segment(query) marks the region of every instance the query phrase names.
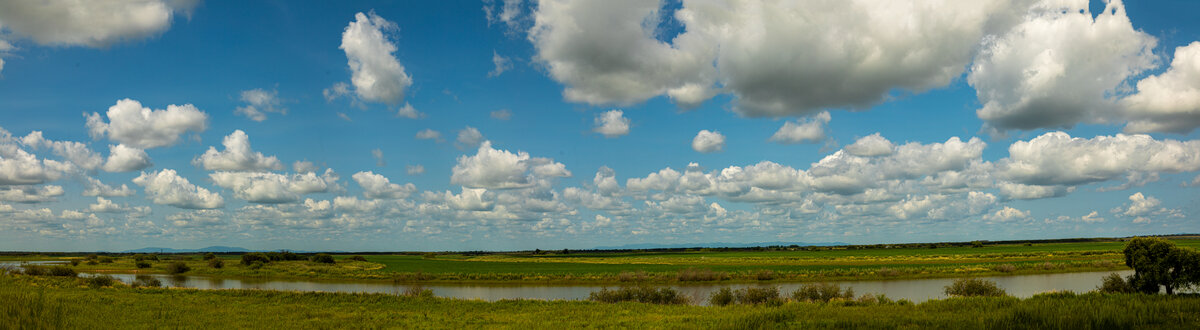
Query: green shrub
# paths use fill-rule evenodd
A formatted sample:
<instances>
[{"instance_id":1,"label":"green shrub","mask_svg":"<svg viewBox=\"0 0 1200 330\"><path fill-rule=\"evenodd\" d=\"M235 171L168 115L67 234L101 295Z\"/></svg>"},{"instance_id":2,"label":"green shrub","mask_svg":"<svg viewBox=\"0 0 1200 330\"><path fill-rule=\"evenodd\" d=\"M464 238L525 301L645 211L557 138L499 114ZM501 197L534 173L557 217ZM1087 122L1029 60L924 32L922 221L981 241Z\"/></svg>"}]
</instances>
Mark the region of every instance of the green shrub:
<instances>
[{"instance_id":1,"label":"green shrub","mask_svg":"<svg viewBox=\"0 0 1200 330\"><path fill-rule=\"evenodd\" d=\"M136 261L135 264L136 267L142 269L151 267L151 263L147 261Z\"/></svg>"},{"instance_id":2,"label":"green shrub","mask_svg":"<svg viewBox=\"0 0 1200 330\"><path fill-rule=\"evenodd\" d=\"M264 265L264 261L254 261L247 266L248 269L255 270L261 269Z\"/></svg>"},{"instance_id":3,"label":"green shrub","mask_svg":"<svg viewBox=\"0 0 1200 330\"><path fill-rule=\"evenodd\" d=\"M432 289L425 289L418 285L413 285L407 287L403 293L400 294L403 296L421 298L430 298L434 296Z\"/></svg>"},{"instance_id":4,"label":"green shrub","mask_svg":"<svg viewBox=\"0 0 1200 330\"><path fill-rule=\"evenodd\" d=\"M281 251L279 252L270 252L266 253L267 258L271 261L294 261L307 260L304 256L288 251Z\"/></svg>"},{"instance_id":5,"label":"green shrub","mask_svg":"<svg viewBox=\"0 0 1200 330\"><path fill-rule=\"evenodd\" d=\"M90 254L86 256L86 259L90 260L94 260L99 258L100 257L96 254Z\"/></svg>"},{"instance_id":6,"label":"green shrub","mask_svg":"<svg viewBox=\"0 0 1200 330\"><path fill-rule=\"evenodd\" d=\"M159 259L157 255L151 254L137 254L132 257L136 261L159 261Z\"/></svg>"},{"instance_id":7,"label":"green shrub","mask_svg":"<svg viewBox=\"0 0 1200 330\"><path fill-rule=\"evenodd\" d=\"M102 256L98 258L98 262L101 263L113 263L114 261L114 259L110 257L104 256Z\"/></svg>"},{"instance_id":8,"label":"green shrub","mask_svg":"<svg viewBox=\"0 0 1200 330\"><path fill-rule=\"evenodd\" d=\"M256 262L261 264L268 263L271 261L265 254L261 253L246 253L241 256L241 264L249 266Z\"/></svg>"},{"instance_id":9,"label":"green shrub","mask_svg":"<svg viewBox=\"0 0 1200 330\"><path fill-rule=\"evenodd\" d=\"M25 267L23 272L25 275L38 276L54 276L73 277L77 276L77 272L73 269L69 267L56 265L57 266L50 266L30 265Z\"/></svg>"},{"instance_id":10,"label":"green shrub","mask_svg":"<svg viewBox=\"0 0 1200 330\"><path fill-rule=\"evenodd\" d=\"M166 266L166 271L171 274L179 274L184 273L191 270L191 269L186 263L182 262L172 262Z\"/></svg>"},{"instance_id":11,"label":"green shrub","mask_svg":"<svg viewBox=\"0 0 1200 330\"><path fill-rule=\"evenodd\" d=\"M81 260L77 259L71 259L69 262L71 266L78 266L81 262Z\"/></svg>"},{"instance_id":12,"label":"green shrub","mask_svg":"<svg viewBox=\"0 0 1200 330\"><path fill-rule=\"evenodd\" d=\"M589 293L589 300L609 303L624 302L635 302L659 304L685 304L688 302L687 298L671 288L662 288L656 289L646 286L637 286L633 287L625 287L615 290L610 290L604 287L599 291Z\"/></svg>"},{"instance_id":13,"label":"green shrub","mask_svg":"<svg viewBox=\"0 0 1200 330\"><path fill-rule=\"evenodd\" d=\"M352 256L346 259L353 261L357 261L366 262L367 260L364 256L356 255L357 256Z\"/></svg>"},{"instance_id":14,"label":"green shrub","mask_svg":"<svg viewBox=\"0 0 1200 330\"><path fill-rule=\"evenodd\" d=\"M946 295L951 296L969 297L970 296L981 296L998 297L1008 295L1005 291L997 286L995 282L991 281L974 278L963 278L955 280L951 285L945 287L944 291Z\"/></svg>"},{"instance_id":15,"label":"green shrub","mask_svg":"<svg viewBox=\"0 0 1200 330\"><path fill-rule=\"evenodd\" d=\"M1000 264L1002 265L997 265L993 267L993 270L1006 273L1015 271L1016 269L1015 265L1009 264Z\"/></svg>"},{"instance_id":16,"label":"green shrub","mask_svg":"<svg viewBox=\"0 0 1200 330\"><path fill-rule=\"evenodd\" d=\"M837 283L808 283L803 285L798 289L792 293L792 299L797 301L820 302L828 302L835 298L851 299L855 297L852 288L847 288L844 292Z\"/></svg>"},{"instance_id":17,"label":"green shrub","mask_svg":"<svg viewBox=\"0 0 1200 330\"><path fill-rule=\"evenodd\" d=\"M208 252L203 255L203 260L213 260L217 258L217 256L213 253L212 252Z\"/></svg>"},{"instance_id":18,"label":"green shrub","mask_svg":"<svg viewBox=\"0 0 1200 330\"><path fill-rule=\"evenodd\" d=\"M437 255L437 254L432 252L428 252L424 254L423 255L423 259L435 259Z\"/></svg>"},{"instance_id":19,"label":"green shrub","mask_svg":"<svg viewBox=\"0 0 1200 330\"><path fill-rule=\"evenodd\" d=\"M110 287L114 285L117 281L114 277L107 275L94 275L96 276L87 277L83 280L89 287L93 288Z\"/></svg>"},{"instance_id":20,"label":"green shrub","mask_svg":"<svg viewBox=\"0 0 1200 330\"><path fill-rule=\"evenodd\" d=\"M324 263L331 264L336 262L334 258L331 255L323 253L321 253L314 255L311 259L311 261L319 263Z\"/></svg>"},{"instance_id":21,"label":"green shrub","mask_svg":"<svg viewBox=\"0 0 1200 330\"><path fill-rule=\"evenodd\" d=\"M90 265L96 265L99 263L94 259L88 259L85 263L85 264Z\"/></svg>"},{"instance_id":22,"label":"green shrub","mask_svg":"<svg viewBox=\"0 0 1200 330\"><path fill-rule=\"evenodd\" d=\"M735 297L733 291L727 287L723 287L718 290L714 292L710 295L709 304L716 306L725 306L730 304L734 302Z\"/></svg>"},{"instance_id":23,"label":"green shrub","mask_svg":"<svg viewBox=\"0 0 1200 330\"><path fill-rule=\"evenodd\" d=\"M734 292L735 300L740 304L762 304L777 305L782 303L779 292L778 287L771 286L769 287L749 287L737 290Z\"/></svg>"},{"instance_id":24,"label":"green shrub","mask_svg":"<svg viewBox=\"0 0 1200 330\"><path fill-rule=\"evenodd\" d=\"M211 268L218 269L223 268L224 264L224 262L220 259L209 259L208 264Z\"/></svg>"},{"instance_id":25,"label":"green shrub","mask_svg":"<svg viewBox=\"0 0 1200 330\"><path fill-rule=\"evenodd\" d=\"M139 275L141 276L136 276L135 280L131 284L132 287L162 287L162 281L152 276Z\"/></svg>"},{"instance_id":26,"label":"green shrub","mask_svg":"<svg viewBox=\"0 0 1200 330\"><path fill-rule=\"evenodd\" d=\"M1115 272L1103 277L1101 285L1097 287L1097 291L1104 293L1132 293L1137 292L1131 284Z\"/></svg>"}]
</instances>

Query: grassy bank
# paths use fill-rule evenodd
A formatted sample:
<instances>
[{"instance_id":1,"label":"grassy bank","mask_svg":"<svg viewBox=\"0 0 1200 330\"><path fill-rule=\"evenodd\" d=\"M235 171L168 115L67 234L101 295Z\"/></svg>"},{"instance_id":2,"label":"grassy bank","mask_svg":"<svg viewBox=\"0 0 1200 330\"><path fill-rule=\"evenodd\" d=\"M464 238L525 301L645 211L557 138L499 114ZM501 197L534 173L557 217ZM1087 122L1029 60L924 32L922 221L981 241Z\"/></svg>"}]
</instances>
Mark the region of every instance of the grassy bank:
<instances>
[{"instance_id":1,"label":"grassy bank","mask_svg":"<svg viewBox=\"0 0 1200 330\"><path fill-rule=\"evenodd\" d=\"M0 319L0 325L16 328L316 328L344 327L365 328L485 328L635 327L640 328L748 328L771 327L837 328L856 327L887 328L909 327L936 328L1192 328L1200 326L1200 297L1188 296L1073 294L1046 294L1027 299L1001 298L956 298L916 304L886 304L848 305L844 303L807 303L791 302L776 306L742 305L715 307L629 303L612 304L582 301L511 301L489 302L367 294L306 293L240 290L137 289L126 287L87 288L78 279L0 275Z\"/></svg>"}]
</instances>

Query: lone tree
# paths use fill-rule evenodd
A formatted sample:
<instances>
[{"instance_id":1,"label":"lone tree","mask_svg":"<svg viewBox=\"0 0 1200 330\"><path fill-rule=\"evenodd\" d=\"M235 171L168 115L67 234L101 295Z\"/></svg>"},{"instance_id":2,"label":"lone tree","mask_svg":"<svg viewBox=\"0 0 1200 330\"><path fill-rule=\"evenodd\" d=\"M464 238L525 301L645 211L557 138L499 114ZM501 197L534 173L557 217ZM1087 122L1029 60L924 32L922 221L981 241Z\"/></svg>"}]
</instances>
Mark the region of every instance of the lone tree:
<instances>
[{"instance_id":1,"label":"lone tree","mask_svg":"<svg viewBox=\"0 0 1200 330\"><path fill-rule=\"evenodd\" d=\"M1174 294L1175 290L1200 284L1200 253L1193 249L1180 247L1169 241L1159 238L1138 237L1129 241L1124 249L1125 261L1126 265L1134 269L1135 274L1129 277L1129 283L1135 290L1145 293L1158 293L1160 286L1165 288L1167 294Z\"/></svg>"}]
</instances>

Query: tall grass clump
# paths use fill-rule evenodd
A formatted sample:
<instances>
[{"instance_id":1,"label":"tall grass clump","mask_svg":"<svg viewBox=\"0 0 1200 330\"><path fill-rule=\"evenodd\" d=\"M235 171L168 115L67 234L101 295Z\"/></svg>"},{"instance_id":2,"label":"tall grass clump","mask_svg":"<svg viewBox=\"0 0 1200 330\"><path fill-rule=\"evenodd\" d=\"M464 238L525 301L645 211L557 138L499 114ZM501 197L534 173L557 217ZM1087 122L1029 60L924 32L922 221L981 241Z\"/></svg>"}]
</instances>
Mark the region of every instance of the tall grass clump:
<instances>
[{"instance_id":1,"label":"tall grass clump","mask_svg":"<svg viewBox=\"0 0 1200 330\"><path fill-rule=\"evenodd\" d=\"M151 254L137 254L132 257L136 261L159 261L159 259L157 255Z\"/></svg>"},{"instance_id":2,"label":"tall grass clump","mask_svg":"<svg viewBox=\"0 0 1200 330\"><path fill-rule=\"evenodd\" d=\"M140 275L142 276L136 276L134 281L130 283L131 286L136 288L139 287L151 287L156 288L162 286L162 281L154 277L150 276Z\"/></svg>"},{"instance_id":3,"label":"tall grass clump","mask_svg":"<svg viewBox=\"0 0 1200 330\"><path fill-rule=\"evenodd\" d=\"M224 267L224 262L220 259L212 259L208 261L209 268L210 267L215 269L219 269Z\"/></svg>"},{"instance_id":4,"label":"tall grass clump","mask_svg":"<svg viewBox=\"0 0 1200 330\"><path fill-rule=\"evenodd\" d=\"M622 282L641 282L647 280L648 276L644 271L633 272L625 271L618 274L618 280Z\"/></svg>"},{"instance_id":5,"label":"tall grass clump","mask_svg":"<svg viewBox=\"0 0 1200 330\"><path fill-rule=\"evenodd\" d=\"M366 262L367 260L364 256L358 255L347 258L347 260L356 261Z\"/></svg>"},{"instance_id":6,"label":"tall grass clump","mask_svg":"<svg viewBox=\"0 0 1200 330\"><path fill-rule=\"evenodd\" d=\"M783 304L783 299L780 295L778 287L772 286L768 287L749 287L732 291L729 287L722 288L712 293L709 298L709 304L716 306L724 306L732 304L757 305L763 304L773 306Z\"/></svg>"},{"instance_id":7,"label":"tall grass clump","mask_svg":"<svg viewBox=\"0 0 1200 330\"><path fill-rule=\"evenodd\" d=\"M726 273L722 272L718 272L708 269L687 268L681 270L677 273L676 278L679 281L713 281L722 280L728 277Z\"/></svg>"},{"instance_id":8,"label":"tall grass clump","mask_svg":"<svg viewBox=\"0 0 1200 330\"><path fill-rule=\"evenodd\" d=\"M418 298L431 298L434 296L432 289L426 289L421 286L417 285L413 285L407 287L404 292L401 293L402 296Z\"/></svg>"},{"instance_id":9,"label":"tall grass clump","mask_svg":"<svg viewBox=\"0 0 1200 330\"><path fill-rule=\"evenodd\" d=\"M142 269L151 267L151 263L147 261L135 261L135 266L140 269Z\"/></svg>"},{"instance_id":10,"label":"tall grass clump","mask_svg":"<svg viewBox=\"0 0 1200 330\"><path fill-rule=\"evenodd\" d=\"M659 304L685 304L688 302L687 298L674 289L668 288L663 288L655 289L648 286L635 286L631 287L624 287L614 290L603 288L599 291L589 293L589 300L608 303L627 302L635 302Z\"/></svg>"},{"instance_id":11,"label":"tall grass clump","mask_svg":"<svg viewBox=\"0 0 1200 330\"><path fill-rule=\"evenodd\" d=\"M210 252L206 253L205 253L202 258L204 260L213 260L217 258L217 257L214 253Z\"/></svg>"},{"instance_id":12,"label":"tall grass clump","mask_svg":"<svg viewBox=\"0 0 1200 330\"><path fill-rule=\"evenodd\" d=\"M974 278L961 278L954 281L951 285L944 287L944 293L949 296L968 297L976 296L995 297L1006 296L1007 294L1004 290L998 287L995 282L991 281Z\"/></svg>"},{"instance_id":13,"label":"tall grass clump","mask_svg":"<svg viewBox=\"0 0 1200 330\"><path fill-rule=\"evenodd\" d=\"M1101 285L1097 287L1097 291L1104 293L1132 293L1136 292L1135 288L1127 281L1117 273L1112 273L1104 277L1103 277Z\"/></svg>"},{"instance_id":14,"label":"tall grass clump","mask_svg":"<svg viewBox=\"0 0 1200 330\"><path fill-rule=\"evenodd\" d=\"M847 299L853 299L855 295L852 288L847 288L844 292L837 283L808 283L803 285L792 293L792 299L797 301L816 302L828 302L836 298Z\"/></svg>"},{"instance_id":15,"label":"tall grass clump","mask_svg":"<svg viewBox=\"0 0 1200 330\"><path fill-rule=\"evenodd\" d=\"M167 272L171 274L179 274L184 273L191 270L191 269L186 263L182 262L171 262L166 268Z\"/></svg>"},{"instance_id":16,"label":"tall grass clump","mask_svg":"<svg viewBox=\"0 0 1200 330\"><path fill-rule=\"evenodd\" d=\"M114 277L107 275L97 275L93 276L84 278L84 283L88 286L92 288L110 287L118 282Z\"/></svg>"},{"instance_id":17,"label":"tall grass clump","mask_svg":"<svg viewBox=\"0 0 1200 330\"><path fill-rule=\"evenodd\" d=\"M1000 264L1002 265L997 265L991 268L996 271L1007 273L1012 272L1016 270L1016 266L1015 266L1011 264Z\"/></svg>"}]
</instances>

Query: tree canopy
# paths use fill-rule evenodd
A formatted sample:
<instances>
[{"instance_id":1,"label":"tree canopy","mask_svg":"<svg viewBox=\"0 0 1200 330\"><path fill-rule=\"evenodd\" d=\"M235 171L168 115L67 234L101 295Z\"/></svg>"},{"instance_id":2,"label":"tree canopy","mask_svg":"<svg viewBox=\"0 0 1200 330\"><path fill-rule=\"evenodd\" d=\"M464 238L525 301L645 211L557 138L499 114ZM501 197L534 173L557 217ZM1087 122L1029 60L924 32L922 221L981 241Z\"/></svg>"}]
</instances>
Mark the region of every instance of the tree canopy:
<instances>
[{"instance_id":1,"label":"tree canopy","mask_svg":"<svg viewBox=\"0 0 1200 330\"><path fill-rule=\"evenodd\" d=\"M1165 239L1157 238L1138 237L1129 241L1124 250L1126 265L1134 269L1135 274L1130 277L1129 282L1137 291L1145 293L1157 293L1163 286L1168 294L1173 294L1177 289L1200 285L1200 253L1193 249L1180 247Z\"/></svg>"}]
</instances>

